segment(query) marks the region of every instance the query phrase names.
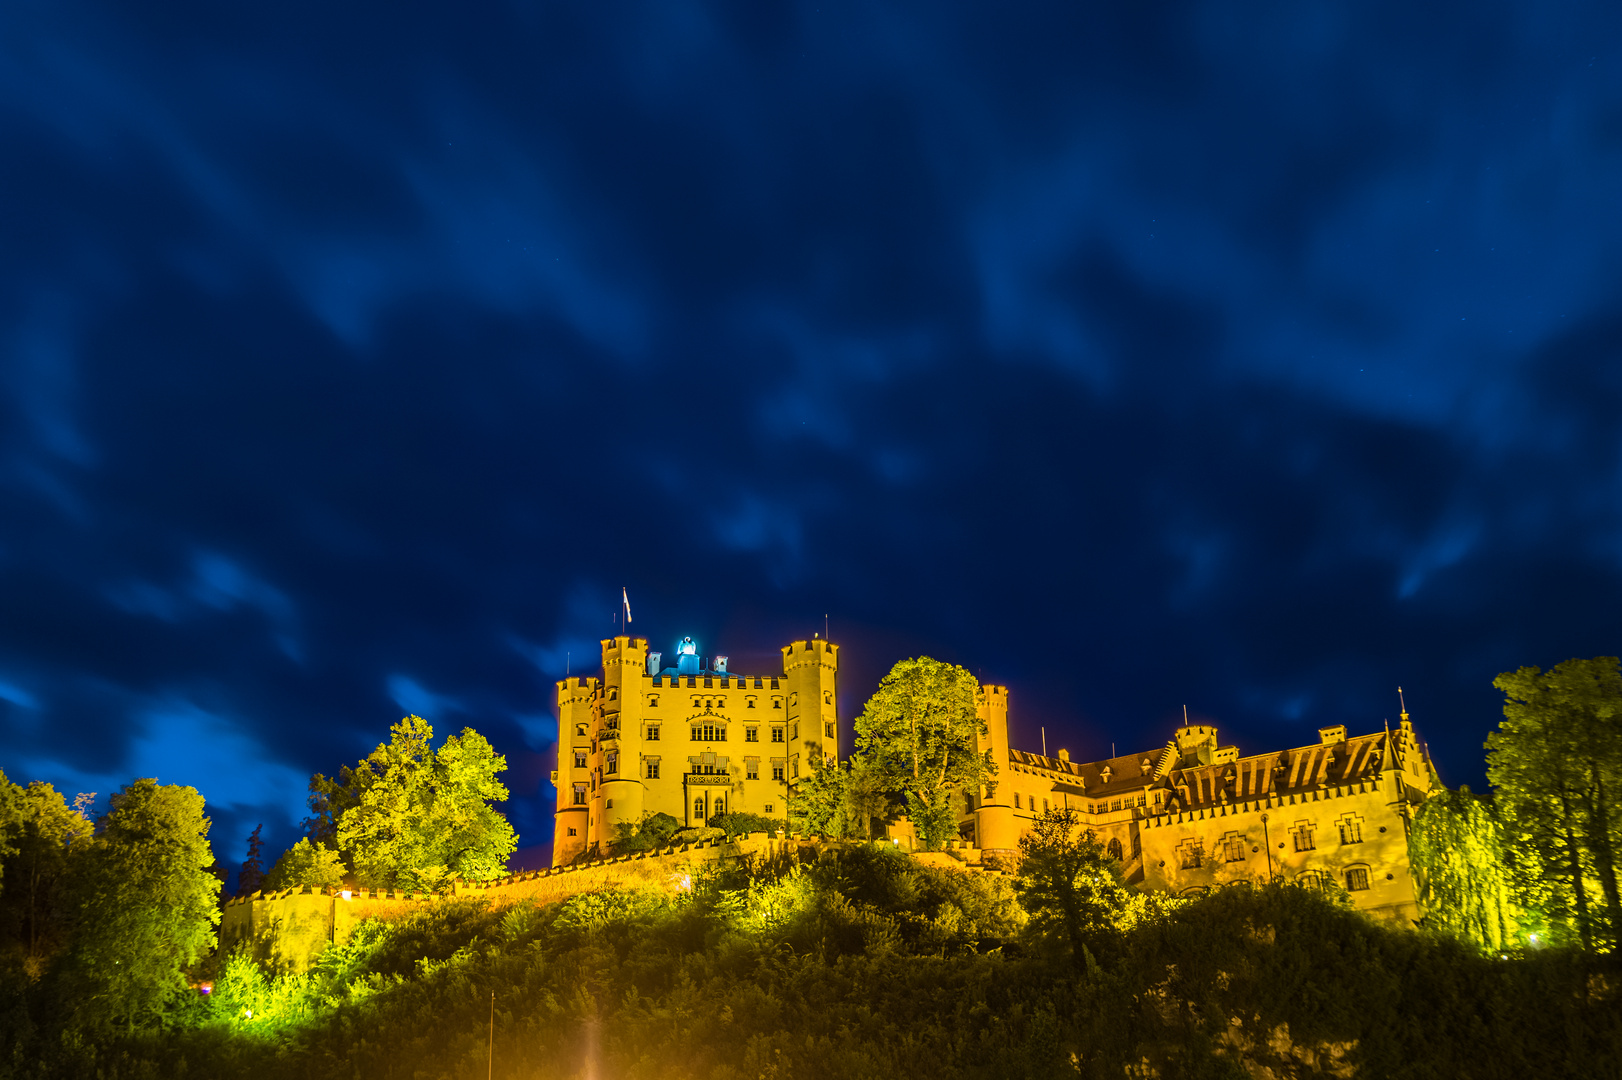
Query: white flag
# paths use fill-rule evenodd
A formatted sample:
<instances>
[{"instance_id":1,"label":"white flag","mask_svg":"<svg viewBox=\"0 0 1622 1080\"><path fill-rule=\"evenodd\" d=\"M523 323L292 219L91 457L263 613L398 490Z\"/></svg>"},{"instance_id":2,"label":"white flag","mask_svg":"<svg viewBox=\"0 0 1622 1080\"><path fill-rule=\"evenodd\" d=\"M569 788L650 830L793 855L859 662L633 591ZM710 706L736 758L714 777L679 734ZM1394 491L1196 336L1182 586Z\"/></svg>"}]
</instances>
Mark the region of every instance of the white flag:
<instances>
[{"instance_id":1,"label":"white flag","mask_svg":"<svg viewBox=\"0 0 1622 1080\"><path fill-rule=\"evenodd\" d=\"M622 599L624 607L625 619L627 624L632 620L629 606L628 597L625 587L622 587Z\"/></svg>"}]
</instances>

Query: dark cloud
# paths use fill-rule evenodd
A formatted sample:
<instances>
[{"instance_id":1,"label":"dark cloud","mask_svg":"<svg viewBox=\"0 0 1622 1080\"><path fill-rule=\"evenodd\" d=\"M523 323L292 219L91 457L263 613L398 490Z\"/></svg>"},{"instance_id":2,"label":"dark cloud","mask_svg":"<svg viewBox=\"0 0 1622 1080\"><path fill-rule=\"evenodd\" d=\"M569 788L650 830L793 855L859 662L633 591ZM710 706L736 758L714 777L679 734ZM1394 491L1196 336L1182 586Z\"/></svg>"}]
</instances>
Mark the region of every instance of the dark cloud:
<instances>
[{"instance_id":1,"label":"dark cloud","mask_svg":"<svg viewBox=\"0 0 1622 1080\"><path fill-rule=\"evenodd\" d=\"M1478 782L1498 670L1619 650L1609 615L1622 597L1618 269L1622 240L1622 72L1607 52L1622 16L1606 5L1124 6L509 4L470 9L173 6L151 13L91 4L22 2L0 18L0 731L7 774L104 791L138 773L198 784L216 810L227 858L256 821L289 840L308 774L358 758L405 709L486 732L509 757L519 831L547 838L553 680L588 667L626 585L640 630L662 643L687 633L755 668L827 618L845 649L845 717L895 658L928 650L1014 688L1016 737L1090 752L1160 743L1185 704L1252 747L1309 739L1319 724L1379 725L1400 682L1448 780Z\"/></svg>"}]
</instances>

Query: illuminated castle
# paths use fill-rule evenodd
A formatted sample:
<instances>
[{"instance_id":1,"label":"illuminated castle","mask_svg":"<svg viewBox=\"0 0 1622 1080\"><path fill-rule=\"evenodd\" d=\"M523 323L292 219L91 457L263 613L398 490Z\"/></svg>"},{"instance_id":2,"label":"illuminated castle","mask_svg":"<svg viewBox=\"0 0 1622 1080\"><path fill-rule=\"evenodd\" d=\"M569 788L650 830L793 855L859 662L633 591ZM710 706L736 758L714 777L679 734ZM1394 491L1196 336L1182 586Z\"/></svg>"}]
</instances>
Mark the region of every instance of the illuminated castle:
<instances>
[{"instance_id":1,"label":"illuminated castle","mask_svg":"<svg viewBox=\"0 0 1622 1080\"><path fill-rule=\"evenodd\" d=\"M998 764L997 782L961 799L959 833L986 854L1012 857L1033 816L1052 806L1076 809L1121 864L1127 881L1142 888L1191 896L1232 882L1283 879L1336 884L1347 890L1358 908L1402 923L1419 917L1408 860L1407 835L1412 814L1431 788L1433 769L1404 709L1398 728L1348 738L1344 725L1321 728L1315 745L1241 757L1237 747L1219 745L1217 728L1206 723L1181 726L1163 747L1087 763L1072 762L1064 749L1055 758L1009 748L1006 687L984 685L979 713L989 732L980 742Z\"/></svg>"},{"instance_id":2,"label":"illuminated castle","mask_svg":"<svg viewBox=\"0 0 1622 1080\"><path fill-rule=\"evenodd\" d=\"M1431 787L1433 770L1404 710L1398 728L1348 738L1344 725L1322 728L1315 745L1241 757L1237 747L1220 745L1216 726L1187 723L1162 747L1083 764L1010 747L1007 688L988 684L981 687L978 713L987 730L979 745L998 765L993 784L959 795L958 828L970 862L1012 858L1033 817L1052 806L1074 808L1120 861L1128 882L1147 889L1190 895L1233 882L1282 878L1335 883L1347 889L1358 907L1397 921L1418 918L1407 854L1407 823ZM569 678L558 683L560 734L553 864L563 866L585 851L607 852L617 822L637 823L647 813L663 812L692 827L727 809L785 818L788 794L818 758L841 757L835 702L838 646L817 638L783 647L781 675L729 673L725 656L704 667L690 638L678 645L675 667L663 667L644 639L621 636L602 641L602 678ZM888 837L909 848L916 840L905 819L888 826Z\"/></svg>"},{"instance_id":3,"label":"illuminated castle","mask_svg":"<svg viewBox=\"0 0 1622 1080\"><path fill-rule=\"evenodd\" d=\"M838 646L816 638L782 647L782 673L748 675L727 671L728 657L716 656L706 668L691 637L677 645L675 666L661 666L662 653L648 651L646 639L619 636L602 641L602 677L572 677L558 682L559 737L553 865L564 865L584 851L606 852L617 823L639 823L645 814L666 813L688 826L703 826L711 816L731 810L785 818L789 789L821 759L840 756L834 697Z\"/></svg>"}]
</instances>

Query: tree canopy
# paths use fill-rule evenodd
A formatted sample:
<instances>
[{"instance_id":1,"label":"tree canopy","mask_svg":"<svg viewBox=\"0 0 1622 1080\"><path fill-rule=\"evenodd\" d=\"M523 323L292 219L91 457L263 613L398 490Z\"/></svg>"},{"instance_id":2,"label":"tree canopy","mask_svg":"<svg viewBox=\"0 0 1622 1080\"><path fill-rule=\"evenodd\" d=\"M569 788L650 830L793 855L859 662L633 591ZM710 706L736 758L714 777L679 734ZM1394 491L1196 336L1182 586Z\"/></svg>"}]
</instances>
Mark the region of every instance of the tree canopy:
<instances>
[{"instance_id":1,"label":"tree canopy","mask_svg":"<svg viewBox=\"0 0 1622 1080\"><path fill-rule=\"evenodd\" d=\"M263 887L269 891L306 887L317 889L335 887L342 883L345 873L345 867L338 853L330 848L313 843L307 838L302 838L280 857L269 873L264 876Z\"/></svg>"},{"instance_id":2,"label":"tree canopy","mask_svg":"<svg viewBox=\"0 0 1622 1080\"><path fill-rule=\"evenodd\" d=\"M132 1028L157 1021L169 1000L186 991L185 970L213 947L220 914L217 902L221 882L208 870L215 861L207 838L210 826L202 797L194 788L159 784L153 779L137 779L112 797L112 807L94 841L75 860L73 890L77 908L70 978L74 1007L91 1025L117 1023Z\"/></svg>"},{"instance_id":3,"label":"tree canopy","mask_svg":"<svg viewBox=\"0 0 1622 1080\"><path fill-rule=\"evenodd\" d=\"M975 791L997 773L990 753L979 751L979 739L987 730L978 715L979 683L969 671L925 656L896 663L855 721L857 755L884 789L898 797L926 849L936 849L955 833L955 814L950 795L955 791Z\"/></svg>"},{"instance_id":4,"label":"tree canopy","mask_svg":"<svg viewBox=\"0 0 1622 1080\"><path fill-rule=\"evenodd\" d=\"M487 740L469 727L446 739L437 751L432 749L433 729L425 719L412 714L391 727L391 738L352 768L344 767L335 781L318 774L311 781L315 841L329 837L364 885L438 890L453 879L490 880L505 873L505 862L517 845L517 835L504 817L490 804L506 801L509 791L496 777L507 768L505 756L496 754Z\"/></svg>"},{"instance_id":5,"label":"tree canopy","mask_svg":"<svg viewBox=\"0 0 1622 1080\"><path fill-rule=\"evenodd\" d=\"M1408 842L1416 895L1428 927L1474 942L1481 949L1494 952L1521 944L1518 908L1512 876L1505 860L1502 825L1489 803L1464 788L1458 791L1433 791L1414 816Z\"/></svg>"},{"instance_id":6,"label":"tree canopy","mask_svg":"<svg viewBox=\"0 0 1622 1080\"><path fill-rule=\"evenodd\" d=\"M1622 901L1616 866L1617 792L1622 782L1622 665L1615 656L1569 660L1546 672L1534 666L1500 674L1493 684L1505 693L1504 719L1487 740L1487 769L1509 829L1507 843L1529 890L1522 903L1555 928L1572 930L1587 948L1602 940L1617 949L1622 928Z\"/></svg>"},{"instance_id":7,"label":"tree canopy","mask_svg":"<svg viewBox=\"0 0 1622 1080\"><path fill-rule=\"evenodd\" d=\"M1119 861L1110 857L1092 830L1084 827L1081 812L1068 807L1055 807L1033 817L1030 830L1019 841L1020 860L1015 879L1015 893L1030 915L1032 927L1039 933L1062 934L1078 966L1089 953L1088 947L1113 936L1132 921L1132 912L1140 896L1123 883Z\"/></svg>"}]
</instances>

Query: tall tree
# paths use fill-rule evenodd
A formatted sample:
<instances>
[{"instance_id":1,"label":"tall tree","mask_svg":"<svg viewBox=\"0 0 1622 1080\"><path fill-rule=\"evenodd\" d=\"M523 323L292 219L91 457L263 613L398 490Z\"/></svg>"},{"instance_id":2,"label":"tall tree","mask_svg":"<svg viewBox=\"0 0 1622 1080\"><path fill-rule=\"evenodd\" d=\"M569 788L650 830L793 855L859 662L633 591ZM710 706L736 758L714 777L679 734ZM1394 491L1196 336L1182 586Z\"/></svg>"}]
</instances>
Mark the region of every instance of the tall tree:
<instances>
[{"instance_id":1,"label":"tall tree","mask_svg":"<svg viewBox=\"0 0 1622 1080\"><path fill-rule=\"evenodd\" d=\"M42 974L48 960L64 945L71 924L63 893L71 855L80 854L90 839L94 826L47 783L33 782L26 789L16 788L20 818L13 823L9 852L0 862L8 887L0 897L0 933L14 942L24 958L25 970L35 978Z\"/></svg>"},{"instance_id":2,"label":"tall tree","mask_svg":"<svg viewBox=\"0 0 1622 1080\"><path fill-rule=\"evenodd\" d=\"M1529 862L1543 860L1570 901L1572 922L1584 946L1592 948L1597 937L1607 940L1613 951L1622 941L1622 896L1617 871L1618 786L1622 783L1622 665L1615 656L1569 660L1546 672L1532 666L1501 674L1493 684L1506 694L1503 721L1487 740L1488 774L1507 818L1511 819L1510 844L1543 849L1517 852ZM1591 879L1599 885L1598 911L1590 897Z\"/></svg>"},{"instance_id":3,"label":"tall tree","mask_svg":"<svg viewBox=\"0 0 1622 1080\"><path fill-rule=\"evenodd\" d=\"M1410 863L1415 876L1416 894L1428 926L1470 940L1483 950L1497 951L1520 944L1518 906L1515 899L1513 879L1505 859L1503 829L1491 806L1464 787L1457 791L1433 791L1415 815L1409 837Z\"/></svg>"},{"instance_id":4,"label":"tall tree","mask_svg":"<svg viewBox=\"0 0 1622 1080\"><path fill-rule=\"evenodd\" d=\"M1015 892L1039 933L1062 933L1076 964L1081 967L1091 944L1095 949L1104 939L1116 937L1132 906L1133 895L1122 879L1120 862L1110 857L1092 830L1084 827L1080 811L1067 807L1056 807L1033 817L1030 830L1019 840L1020 861L1014 881Z\"/></svg>"},{"instance_id":5,"label":"tall tree","mask_svg":"<svg viewBox=\"0 0 1622 1080\"><path fill-rule=\"evenodd\" d=\"M307 887L318 889L338 886L344 880L345 868L337 852L329 848L311 843L308 838L302 838L281 856L264 879L265 888L271 890Z\"/></svg>"},{"instance_id":6,"label":"tall tree","mask_svg":"<svg viewBox=\"0 0 1622 1080\"><path fill-rule=\"evenodd\" d=\"M440 890L452 879L489 880L504 874L506 860L517 846L517 835L503 816L490 804L507 800L509 792L496 776L506 769L506 757L495 753L489 742L470 727L447 739L437 752L432 749L433 729L425 719L411 714L392 727L390 739L352 769L343 769L337 782L318 775L312 779L312 808L320 801L336 846L364 884ZM317 824L317 835L329 827Z\"/></svg>"},{"instance_id":7,"label":"tall tree","mask_svg":"<svg viewBox=\"0 0 1622 1080\"><path fill-rule=\"evenodd\" d=\"M886 788L904 802L908 816L926 848L934 851L955 832L955 811L950 797L954 791L977 791L997 770L990 753L978 751L978 738L987 731L977 712L979 684L966 669L924 657L900 661L889 671L855 723L857 749Z\"/></svg>"},{"instance_id":8,"label":"tall tree","mask_svg":"<svg viewBox=\"0 0 1622 1080\"><path fill-rule=\"evenodd\" d=\"M67 974L77 1020L93 1025L120 1024L130 1029L156 1022L173 998L186 992L185 971L213 947L220 914L217 904L220 882L207 870L214 860L207 837L210 825L202 797L194 788L159 784L154 779L137 779L115 794L99 835L75 861L73 888L78 915Z\"/></svg>"},{"instance_id":9,"label":"tall tree","mask_svg":"<svg viewBox=\"0 0 1622 1080\"><path fill-rule=\"evenodd\" d=\"M247 853L239 872L237 894L246 896L262 889L265 882L263 859L262 823L256 826L247 841Z\"/></svg>"}]
</instances>

